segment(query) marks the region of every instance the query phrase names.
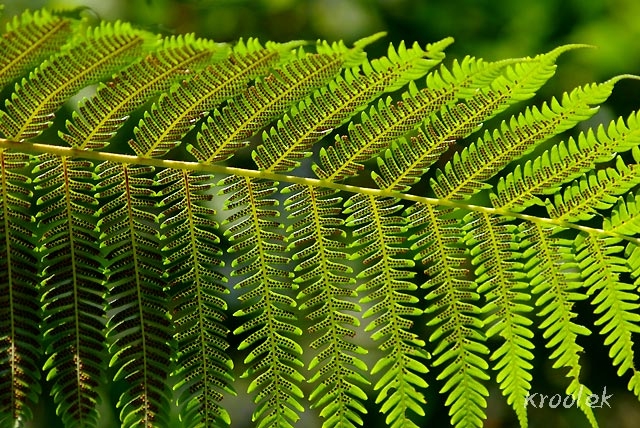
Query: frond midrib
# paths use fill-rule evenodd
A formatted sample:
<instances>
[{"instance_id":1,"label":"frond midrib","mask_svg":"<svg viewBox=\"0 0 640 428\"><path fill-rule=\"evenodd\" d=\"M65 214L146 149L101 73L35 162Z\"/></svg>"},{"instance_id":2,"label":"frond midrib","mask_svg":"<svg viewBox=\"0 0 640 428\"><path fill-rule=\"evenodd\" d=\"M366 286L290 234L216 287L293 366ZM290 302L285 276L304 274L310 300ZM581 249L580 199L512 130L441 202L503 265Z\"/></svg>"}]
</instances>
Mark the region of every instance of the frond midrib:
<instances>
[{"instance_id":1,"label":"frond midrib","mask_svg":"<svg viewBox=\"0 0 640 428\"><path fill-rule=\"evenodd\" d=\"M63 156L93 160L135 165L151 166L184 170L199 171L213 174L232 175L256 179L265 179L277 182L306 185L318 188L327 188L344 191L353 194L364 194L379 197L389 197L436 206L444 206L461 209L466 211L485 213L496 216L516 218L531 222L577 230L590 234L616 237L640 245L640 237L634 237L611 230L601 229L573 223L557 219L512 212L504 208L490 207L464 203L458 201L441 198L433 198L398 192L392 190L364 187L344 184L321 179L282 174L221 165L143 157L116 153L80 150L72 148L38 143L17 142L9 139L0 138L0 148L11 149L19 152L39 154L48 153Z\"/></svg>"}]
</instances>

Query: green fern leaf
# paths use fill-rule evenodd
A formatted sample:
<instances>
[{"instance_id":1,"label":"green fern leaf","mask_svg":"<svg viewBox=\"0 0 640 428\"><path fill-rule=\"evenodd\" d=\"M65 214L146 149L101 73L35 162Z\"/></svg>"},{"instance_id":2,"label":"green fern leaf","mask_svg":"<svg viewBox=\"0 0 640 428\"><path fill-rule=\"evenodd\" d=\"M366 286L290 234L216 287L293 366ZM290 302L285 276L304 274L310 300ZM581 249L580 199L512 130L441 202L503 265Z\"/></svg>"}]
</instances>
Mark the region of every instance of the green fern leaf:
<instances>
[{"instance_id":1,"label":"green fern leaf","mask_svg":"<svg viewBox=\"0 0 640 428\"><path fill-rule=\"evenodd\" d=\"M453 105L449 103L442 106L439 116L432 116L421 131L426 139L430 140L434 144L439 145L445 142L451 143L466 137L477 130L483 122L495 116L515 102L530 98L540 86L553 75L555 68L554 62L558 55L570 47L559 48L541 57L519 62L514 65L500 62L484 70L478 70L470 75L478 79L479 84L486 81L487 77L494 76L493 72L499 70L504 66L508 66L504 72L496 77L489 86L480 87L473 85L469 88L462 87L461 95L466 102ZM447 175L451 174L451 164L447 163L444 174L436 173L436 180L432 180L432 185L437 194L446 194L446 189L450 186L445 179ZM468 89L478 89L469 94Z\"/></svg>"},{"instance_id":2,"label":"green fern leaf","mask_svg":"<svg viewBox=\"0 0 640 428\"><path fill-rule=\"evenodd\" d=\"M532 309L528 302L531 298L528 284L524 281L523 266L518 257L519 246L512 237L516 231L516 226L503 224L505 220L484 214L471 213L463 219L467 233L466 240L475 270L478 293L486 296L487 302L482 311L488 314L484 322L487 327L486 335L488 339L499 334L504 341L491 355L490 360L495 361L493 369L498 371L496 379L509 404L514 408L522 427L528 426L525 404L530 388L533 353L529 351L535 347L531 341L533 334L529 327L533 323L527 316Z\"/></svg>"},{"instance_id":3,"label":"green fern leaf","mask_svg":"<svg viewBox=\"0 0 640 428\"><path fill-rule=\"evenodd\" d=\"M232 412L223 398L235 394L234 364L243 372L256 426L293 427L308 406L329 427L353 427L367 423L366 412L382 412L385 425L410 428L423 424L429 411L424 390L436 382L455 428L480 427L488 416L489 372L523 427L527 427L527 398L533 382L533 336L538 333L549 350L551 364L567 378L565 388L592 427L597 427L585 377L581 339L597 326L616 370L631 392L640 398L640 373L636 368L634 342L640 330L640 257L638 179L640 124L637 113L580 134L572 129L592 116L624 76L578 88L539 107L524 107L521 114L506 111L519 101L530 100L554 73L558 56L579 45L567 45L537 57L490 62L468 57L436 69L451 38L426 46L390 45L387 57L366 61L365 48L382 36L376 33L353 44L318 42L308 50L303 41L281 44L240 41L232 47L190 37L162 38L123 24L94 24L74 12L54 14L43 11L14 18L1 39L0 80L5 98L0 114L0 321L0 425L23 426L32 415L44 372L52 394L42 406L54 406L66 426L96 426L104 415L100 398L107 358L114 374L107 384L118 396L121 427L229 426ZM221 163L253 143L254 167L231 167ZM592 303L596 323L580 325L581 300ZM66 125L54 117L65 103L75 111ZM130 156L123 146L106 147L117 136L129 141ZM171 150L183 141L194 162ZM212 174L220 174L222 191L215 195ZM565 130L573 133L565 143L551 139ZM91 94L75 106L76 94Z\"/></svg>"},{"instance_id":4,"label":"green fern leaf","mask_svg":"<svg viewBox=\"0 0 640 428\"><path fill-rule=\"evenodd\" d=\"M635 226L637 210L637 196L628 195L625 202L621 197L619 203L614 209L610 219L603 220L603 228L608 231L612 231L620 233L628 233L630 236L637 235L639 229ZM623 300L635 301L637 298L633 291L638 291L640 268L640 264L638 257L640 254L637 243L629 242L625 249L625 261L624 265L627 269L621 270L630 272L631 278L635 279L633 286L631 288L627 283L622 286L617 286L617 291L621 289L628 291L624 293L617 292L614 296ZM640 373L632 367L632 376L628 384L628 389L634 393L637 397L640 397ZM634 304L621 304L627 302L621 302L620 306L623 318L627 321L633 322L638 314L633 312L626 316L625 310L630 312L634 310ZM618 337L618 343L623 342L623 346L622 353L629 349L626 343L624 343L624 336L628 337L627 332L621 329L618 334L623 337ZM614 348L611 349L610 355L614 353ZM633 363L633 354L631 357L631 363ZM618 373L622 370L623 366L621 366ZM602 290L600 296L606 291ZM622 357L628 359L628 355ZM616 262L621 262L617 258ZM594 284L593 288L597 288Z\"/></svg>"},{"instance_id":5,"label":"green fern leaf","mask_svg":"<svg viewBox=\"0 0 640 428\"><path fill-rule=\"evenodd\" d=\"M214 51L224 49L187 35L186 37L172 37L163 40L161 48L121 71L111 81L99 85L96 95L80 104L79 112L74 112L72 121L67 121L68 134L60 133L60 136L72 146L82 149L102 149L107 145L109 140L125 122L131 112L139 107L157 93L166 91L174 81L181 78L185 79L210 61Z\"/></svg>"},{"instance_id":6,"label":"green fern leaf","mask_svg":"<svg viewBox=\"0 0 640 428\"><path fill-rule=\"evenodd\" d=\"M94 83L110 75L139 54L144 38L127 24L117 23L113 25L104 24L97 28L87 30L86 36L76 42L64 52L51 58L30 74L29 79L23 79L7 104L7 112L0 111L0 131L8 138L19 141L34 137L50 126L55 112L69 97L88 84Z\"/></svg>"},{"instance_id":7,"label":"green fern leaf","mask_svg":"<svg viewBox=\"0 0 640 428\"><path fill-rule=\"evenodd\" d=\"M605 344L610 346L609 355L618 368L617 372L619 377L631 370L632 377L629 387L636 395L640 392L638 388L638 372L635 367L632 334L640 332L640 316L637 312L640 306L637 302L638 296L634 292L635 286L622 282L619 278L620 272L625 272L626 261L619 256L623 247L619 246L620 239L611 237L596 237L592 235L579 234L575 241L576 259L580 268L585 287L588 287L587 295L591 296L591 303L595 306L594 313L599 316L594 325L602 326L600 333L605 336Z\"/></svg>"},{"instance_id":8,"label":"green fern leaf","mask_svg":"<svg viewBox=\"0 0 640 428\"><path fill-rule=\"evenodd\" d=\"M429 139L421 127L416 136L404 137L393 142L390 148L384 151L384 155L377 158L379 173L372 171L372 178L380 188L401 192L405 192L423 176L429 168L449 146L450 141L443 139ZM504 61L492 63L487 63L467 57L460 63L455 62L451 71L442 65L439 72L428 74L426 87L450 91L449 103L453 102L455 98L466 99L473 97L479 88L491 82L502 73L502 69L515 61ZM412 83L407 91L402 96L403 100L415 96L417 90Z\"/></svg>"},{"instance_id":9,"label":"green fern leaf","mask_svg":"<svg viewBox=\"0 0 640 428\"><path fill-rule=\"evenodd\" d=\"M606 130L602 125L597 128L597 135L591 130L580 134L577 141L572 137L567 141L554 146L535 158L517 166L514 170L505 177L501 177L496 187L496 193L491 195L491 199L494 206L518 212L532 205L546 205L537 195L557 193L561 185L579 177L589 171L598 163L607 162L613 159L616 153L625 152L640 144L640 135L637 112L633 112L628 118L626 124L621 118L610 123Z\"/></svg>"},{"instance_id":10,"label":"green fern leaf","mask_svg":"<svg viewBox=\"0 0 640 428\"><path fill-rule=\"evenodd\" d=\"M191 146L187 149L201 162L210 163L228 158L232 153L248 144L247 140L274 119L286 111L291 104L305 97L308 93L321 86L334 77L345 64L352 52L335 52L328 49L326 53L306 54L300 49L295 60L273 71L267 76L259 80L251 87L244 91L240 97L231 100L221 111L217 110L210 116L198 137L199 148ZM354 50L362 62L362 52Z\"/></svg>"},{"instance_id":11,"label":"green fern leaf","mask_svg":"<svg viewBox=\"0 0 640 428\"><path fill-rule=\"evenodd\" d=\"M168 94L164 94L151 110L146 112L135 131L136 140L129 143L138 156L153 157L161 156L180 143L182 137L195 126L197 122L211 110L224 101L239 94L250 80L261 75L283 58L287 59L286 50L291 44L281 45L269 42L264 48L256 39L249 39L245 44L242 40L235 46L231 55L223 60L211 65L173 88Z\"/></svg>"},{"instance_id":12,"label":"green fern leaf","mask_svg":"<svg viewBox=\"0 0 640 428\"><path fill-rule=\"evenodd\" d=\"M314 173L320 178L335 181L340 181L348 177L355 176L357 172L363 168L361 163L374 157L383 149L388 147L391 143L416 128L422 120L446 101L449 96L444 91L434 92L420 91L398 103L392 104L392 100L389 96L385 101L380 99L376 107L371 107L368 114L362 112L361 123L357 125L349 124L349 136L336 136L334 145L320 151L320 164L314 164Z\"/></svg>"},{"instance_id":13,"label":"green fern leaf","mask_svg":"<svg viewBox=\"0 0 640 428\"><path fill-rule=\"evenodd\" d=\"M397 50L390 44L387 56L362 64L362 74L356 69L346 71L343 79L341 75L328 85L314 92L313 96L293 107L276 126L263 134L263 144L258 146L253 157L260 169L271 171L288 171L299 165L298 159L310 157L310 147L328 132L344 123L382 93L394 91L422 76L436 64L440 62L443 54L428 46L425 53L416 43L409 50L402 43ZM443 46L450 41L445 39L439 45ZM438 59L428 59L424 56L434 56Z\"/></svg>"},{"instance_id":14,"label":"green fern leaf","mask_svg":"<svg viewBox=\"0 0 640 428\"><path fill-rule=\"evenodd\" d=\"M173 320L178 347L177 370L172 374L178 381L174 388L180 391L179 405L185 404L181 417L185 426L211 426L217 423L230 424L230 414L218 403L223 399L222 391L233 393L232 361L226 353L228 329L223 324L227 305L222 296L230 292L223 285L228 279L219 272L224 263L220 258L222 252L215 246L220 240L215 234L217 225L211 218L216 212L198 203L210 200L212 196L208 191L212 186L212 177L169 169L165 169L157 175L158 184L164 186L157 196L164 197L159 205L166 208L160 215L163 247L167 254L165 263L170 280L168 287L174 303Z\"/></svg>"},{"instance_id":15,"label":"green fern leaf","mask_svg":"<svg viewBox=\"0 0 640 428\"><path fill-rule=\"evenodd\" d=\"M152 195L153 180L144 176L153 172L153 168L108 162L104 162L95 169L99 179L97 198L103 202L98 212L100 219L97 226L102 230L100 245L108 262L107 278L112 314L107 323L111 358L109 366L118 368L113 381L124 379L126 387L117 404L121 411L120 418L123 427L166 425L169 407L169 391L167 380L169 373L171 330L169 322L167 297L164 291L166 284L161 271L162 261L155 229L150 224L157 224L157 217L149 212L154 203L147 198Z\"/></svg>"},{"instance_id":16,"label":"green fern leaf","mask_svg":"<svg viewBox=\"0 0 640 428\"><path fill-rule=\"evenodd\" d=\"M385 354L372 369L372 374L383 373L373 389L380 390L376 402L384 402L380 410L388 414L385 422L394 427L415 426L408 414L409 409L419 415L425 415L421 405L426 402L420 390L427 386L421 375L427 372L427 368L418 358L426 359L429 355L422 349L424 342L415 334L410 332L413 322L405 318L419 316L423 312L413 305L419 300L409 293L418 287L408 280L415 274L407 270L415 265L413 261L403 257L407 249L401 245L403 241L401 236L406 230L404 217L395 215L402 208L394 198L379 199L365 195L355 195L347 201L344 212L350 215L345 222L349 227L357 226L353 233L355 239L351 245L358 249L351 258L363 258L363 264L367 267L355 276L364 280L357 290L362 295L361 303L375 302L364 314L363 318L376 316L366 327L366 331L375 330L371 337L375 340L385 339L379 347Z\"/></svg>"},{"instance_id":17,"label":"green fern leaf","mask_svg":"<svg viewBox=\"0 0 640 428\"><path fill-rule=\"evenodd\" d=\"M289 234L289 249L296 249L291 259L298 263L294 270L294 282L303 286L296 299L301 301L300 310L314 310L306 317L315 323L307 330L314 338L309 347L320 350L309 363L308 369L315 372L308 382L317 384L309 397L313 408L321 407L320 415L326 419L322 427L353 427L364 424L361 415L367 412L362 402L368 397L360 386L369 383L365 377L367 366L357 355L367 353L364 348L350 340L355 334L353 327L359 326L359 319L347 312L359 312L361 307L349 299L357 296L353 286L356 281L348 276L353 270L340 261L346 259L348 255L344 251L345 244L331 237L344 237L345 233L340 228L344 223L339 217L341 199L335 196L335 191L320 191L310 186L295 185L284 188L283 193L293 193L284 203L290 213L289 218L295 221L287 230Z\"/></svg>"},{"instance_id":18,"label":"green fern leaf","mask_svg":"<svg viewBox=\"0 0 640 428\"><path fill-rule=\"evenodd\" d=\"M393 143L389 149L385 150L384 155L377 158L377 162L379 173L372 170L372 178L379 188L400 192L404 192L410 189L439 157L449 146L444 142L437 144L431 144L426 139L423 133L419 132L417 136L409 139L403 138Z\"/></svg>"},{"instance_id":19,"label":"green fern leaf","mask_svg":"<svg viewBox=\"0 0 640 428\"><path fill-rule=\"evenodd\" d=\"M362 113L362 122L357 125L349 124L349 136L336 136L334 145L320 151L320 164L314 164L314 172L319 178L334 181L340 181L356 175L357 171L363 169L362 162L373 158L383 149L388 147L392 142L408 133L418 126L422 119L435 110L446 101L446 95L441 92L432 93L428 92L419 92L417 97L394 104L389 96L386 100L379 100L377 107L373 107L369 110L369 114Z\"/></svg>"},{"instance_id":20,"label":"green fern leaf","mask_svg":"<svg viewBox=\"0 0 640 428\"><path fill-rule=\"evenodd\" d=\"M349 125L349 137L336 137L335 147L320 151L320 165L314 165L314 171L318 177L333 180L342 180L346 177L355 175L362 167L361 163L379 154L381 150L390 146L393 142L420 127L423 123L427 122L425 129L419 129L418 134L425 133L421 138L427 138L438 147L445 141L449 142L467 135L478 123L471 125L460 117L462 111L472 116L465 104L460 104L449 113L448 107L454 103L457 96L468 96L470 89L475 97L469 101L479 113L483 111L480 106L492 105L482 93L476 93L477 86L509 64L508 62L491 64L484 66L470 61L462 67L454 67L453 74L443 67L439 73L430 74L427 78L428 83L434 83L433 87L419 91L411 84L409 90L402 94L402 101L391 105L391 99L379 100L377 108L371 108L369 115L363 113L360 125ZM432 115L441 108L443 117L443 123ZM452 123L457 127L455 131L444 131Z\"/></svg>"},{"instance_id":21,"label":"green fern leaf","mask_svg":"<svg viewBox=\"0 0 640 428\"><path fill-rule=\"evenodd\" d=\"M441 175L440 180L434 190L446 199L466 199L479 190L492 187L486 181L504 168L514 157L525 155L547 139L571 128L581 121L586 120L598 111L590 106L605 102L609 96L617 79L612 79L601 85L589 85L576 89L569 95L564 96L561 104L555 99L551 99L550 106L544 103L540 110L534 107L526 110L516 118L512 118L510 123L502 122L500 129L493 132L485 131L484 136L461 152L456 153L444 170L449 172L446 176L446 193L440 189L445 178Z\"/></svg>"},{"instance_id":22,"label":"green fern leaf","mask_svg":"<svg viewBox=\"0 0 640 428\"><path fill-rule=\"evenodd\" d=\"M277 221L278 211L274 209L277 203L271 196L275 191L272 182L256 182L246 178L231 176L218 183L223 187L221 193L230 195L224 205L227 210L238 209L223 222L231 226L224 232L231 243L229 252L238 254L232 263L233 270L231 276L243 277L234 288L244 291L238 298L245 306L233 314L239 316L252 316L234 331L235 335L253 331L240 343L238 350L251 349L244 361L249 367L241 377L253 377L248 390L249 394L257 390L254 400L257 405L252 418L258 427L274 426L289 427L299 418L297 413L305 410L298 400L304 397L299 385L305 378L300 374L302 347L289 336L300 336L303 330L296 326L297 317L292 311L297 302L286 293L297 287L288 281L293 274L280 267L286 265L284 238L280 231L282 224Z\"/></svg>"},{"instance_id":23,"label":"green fern leaf","mask_svg":"<svg viewBox=\"0 0 640 428\"><path fill-rule=\"evenodd\" d=\"M32 192L31 179L22 173L30 166L30 160L28 155L0 150L0 265L0 425L9 426L20 425L32 418L31 408L36 403L41 391L39 382L40 372L38 365L43 353L39 342L41 313L39 302L37 257L35 236L31 230L35 220L30 213Z\"/></svg>"},{"instance_id":24,"label":"green fern leaf","mask_svg":"<svg viewBox=\"0 0 640 428\"><path fill-rule=\"evenodd\" d=\"M44 9L36 12L25 11L20 17L14 17L7 25L6 30L0 42L0 50L3 54L0 60L0 88L4 87L15 79L19 77L50 55L59 50L71 34L71 21L67 19L52 14Z\"/></svg>"},{"instance_id":25,"label":"green fern leaf","mask_svg":"<svg viewBox=\"0 0 640 428\"><path fill-rule=\"evenodd\" d=\"M554 50L533 60L520 63L508 67L503 75L494 80L486 93L480 92L463 104L459 104L453 107L445 107L441 113L442 121L437 120L432 124L427 125L427 137L435 137L435 141L446 141L464 138L476 130L485 121L495 116L516 102L528 99L555 73L555 61L560 54L573 47L569 45ZM493 154L509 147L507 142L502 148L499 142L495 147L478 143L478 147L472 146L455 157L445 165L444 172L439 171L431 182L435 194L441 198L463 199L468 195L483 187L482 183L466 177L475 174L482 179L488 178L504 165L504 160L494 166L482 167L489 160L493 160ZM474 173L476 166L483 171ZM454 124L453 129L449 130L450 124ZM520 152L529 150L520 148ZM485 169L492 169L488 173Z\"/></svg>"},{"instance_id":26,"label":"green fern leaf","mask_svg":"<svg viewBox=\"0 0 640 428\"><path fill-rule=\"evenodd\" d=\"M640 248L637 244L629 242L625 250L625 255L629 269L631 272L631 276L634 280L634 285L637 291L640 286ZM640 396L640 372L634 371L628 385L628 389L634 393L637 397Z\"/></svg>"},{"instance_id":27,"label":"green fern leaf","mask_svg":"<svg viewBox=\"0 0 640 428\"><path fill-rule=\"evenodd\" d=\"M637 164L627 166L619 156L616 160L616 169L611 168L590 173L585 177L567 187L562 195L555 195L553 204L547 200L547 209L551 217L574 222L581 220L588 220L595 216L598 210L609 210L617 201L616 196L624 194L640 183L640 169ZM633 155L636 160L640 159L640 151L636 146L633 150Z\"/></svg>"},{"instance_id":28,"label":"green fern leaf","mask_svg":"<svg viewBox=\"0 0 640 428\"><path fill-rule=\"evenodd\" d=\"M37 216L45 264L42 296L44 315L44 338L47 344L46 353L48 357L43 369L49 372L47 379L53 382L52 393L58 406L57 411L67 426L97 426L98 418L96 407L99 398L97 387L104 383L103 355L104 349L105 290L99 259L99 249L93 245L97 240L94 223L94 218L97 202L92 195L92 166L91 162L50 155L43 155L37 159L35 189L46 192L36 201L40 208Z\"/></svg>"},{"instance_id":29,"label":"green fern leaf","mask_svg":"<svg viewBox=\"0 0 640 428\"><path fill-rule=\"evenodd\" d=\"M538 296L534 306L541 308L538 314L543 320L539 327L545 330L543 335L547 340L547 348L556 347L549 358L556 360L552 367L557 368L565 367L569 369L567 376L572 380L565 391L576 400L577 405L586 416L591 426L595 428L598 426L592 408L580 397L588 397L593 393L580 382L581 365L579 360L584 348L577 343L578 336L592 334L587 328L572 321L578 315L572 310L575 302L587 298L581 291L582 285L576 272L577 268L572 251L573 241L554 237L562 229L542 226L538 224L527 224L523 223L521 227L523 239L522 246L522 258L526 260L524 267L534 295ZM564 266L561 270L553 269L554 266Z\"/></svg>"},{"instance_id":30,"label":"green fern leaf","mask_svg":"<svg viewBox=\"0 0 640 428\"><path fill-rule=\"evenodd\" d=\"M603 218L603 229L630 236L637 234L640 229L640 195L633 196L632 194L628 194L626 199L618 198L618 202L612 211L611 218Z\"/></svg>"},{"instance_id":31,"label":"green fern leaf","mask_svg":"<svg viewBox=\"0 0 640 428\"><path fill-rule=\"evenodd\" d=\"M429 277L422 287L429 291L426 297L429 303L424 312L432 315L427 325L438 327L429 337L430 342L438 341L432 354L437 357L431 365L435 368L444 365L435 379L441 381L448 379L440 390L442 394L448 394L445 404L451 406L449 411L452 425L459 427L480 427L486 416L484 410L489 392L482 382L490 379L486 372L489 368L485 355L489 353L487 346L483 343L486 339L482 330L483 324L481 311L475 302L480 298L476 290L477 286L467 278L464 250L459 245L462 241L462 223L459 218L453 217L451 209L439 209L427 204L417 204L406 211L407 222L415 228L415 233L409 238L413 243L410 249L418 251L415 258L420 261Z\"/></svg>"},{"instance_id":32,"label":"green fern leaf","mask_svg":"<svg viewBox=\"0 0 640 428\"><path fill-rule=\"evenodd\" d=\"M492 82L500 76L504 74L504 70L507 66L522 62L535 61L535 59L527 58L518 59L516 58L491 62L487 62L480 58L465 56L461 62L455 59L449 68L443 65L441 65L438 71L428 75L426 81L426 87L433 89L443 89L454 86L456 94L460 99L468 99L473 97L479 89L490 86Z\"/></svg>"}]
</instances>

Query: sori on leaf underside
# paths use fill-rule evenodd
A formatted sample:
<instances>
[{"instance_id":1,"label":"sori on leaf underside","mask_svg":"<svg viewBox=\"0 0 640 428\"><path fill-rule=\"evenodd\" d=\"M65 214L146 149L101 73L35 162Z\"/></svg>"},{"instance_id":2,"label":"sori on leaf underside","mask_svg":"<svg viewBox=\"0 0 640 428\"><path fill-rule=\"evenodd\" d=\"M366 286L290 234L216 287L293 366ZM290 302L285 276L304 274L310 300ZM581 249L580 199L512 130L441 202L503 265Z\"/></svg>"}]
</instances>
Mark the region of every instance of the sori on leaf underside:
<instances>
[{"instance_id":1,"label":"sori on leaf underside","mask_svg":"<svg viewBox=\"0 0 640 428\"><path fill-rule=\"evenodd\" d=\"M91 24L72 15L39 10L11 19L0 41L0 134L0 426L23 426L39 400L52 400L65 427L98 427L102 389L118 384L117 407L122 427L226 426L232 423L224 397L247 392L254 401L252 419L256 427L292 427L304 412L314 414L325 428L361 426L367 409L378 408L391 428L419 426L425 422L427 387L443 395L452 427L482 427L490 388L496 384L523 428L528 425L526 399L531 392L535 340L545 343L554 367L566 378L564 386L593 428L599 425L587 400L590 382L581 375L582 337L598 332L617 373L636 397L640 397L640 374L635 366L634 337L640 330L638 287L640 283L640 125L637 112L578 132L573 129L597 113L624 75L582 86L538 105L523 105L554 75L557 57L581 45L567 45L533 57L488 61L472 57L441 65L450 37L429 45L390 44L386 56L369 60L364 49L382 37L379 33L348 46L341 42L261 42L255 39L219 44L190 35L161 37L120 22ZM593 306L594 325L578 323L576 302ZM52 396L40 397L45 381Z\"/></svg>"}]
</instances>

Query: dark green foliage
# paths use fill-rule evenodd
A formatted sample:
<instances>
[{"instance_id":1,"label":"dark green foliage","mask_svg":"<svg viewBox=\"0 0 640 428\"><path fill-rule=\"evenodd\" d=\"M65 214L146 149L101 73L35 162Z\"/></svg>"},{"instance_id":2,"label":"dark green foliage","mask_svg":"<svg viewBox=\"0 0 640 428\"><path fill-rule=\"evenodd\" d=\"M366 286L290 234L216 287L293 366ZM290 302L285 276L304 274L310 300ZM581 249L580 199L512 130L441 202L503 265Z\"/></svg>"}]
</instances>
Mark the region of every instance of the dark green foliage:
<instances>
[{"instance_id":1,"label":"dark green foliage","mask_svg":"<svg viewBox=\"0 0 640 428\"><path fill-rule=\"evenodd\" d=\"M3 242L0 251L0 381L4 386L0 393L0 423L7 425L11 420L30 419L32 406L37 400L41 390L39 383L40 371L38 364L43 352L40 336L41 309L39 304L40 298L38 287L39 277L37 266L36 239L29 225L35 220L29 214L30 205L28 201L34 193L29 189L31 180L24 173L30 162L29 156L21 153L8 153L3 151L0 155L0 161L2 185L2 203L0 234Z\"/></svg>"}]
</instances>

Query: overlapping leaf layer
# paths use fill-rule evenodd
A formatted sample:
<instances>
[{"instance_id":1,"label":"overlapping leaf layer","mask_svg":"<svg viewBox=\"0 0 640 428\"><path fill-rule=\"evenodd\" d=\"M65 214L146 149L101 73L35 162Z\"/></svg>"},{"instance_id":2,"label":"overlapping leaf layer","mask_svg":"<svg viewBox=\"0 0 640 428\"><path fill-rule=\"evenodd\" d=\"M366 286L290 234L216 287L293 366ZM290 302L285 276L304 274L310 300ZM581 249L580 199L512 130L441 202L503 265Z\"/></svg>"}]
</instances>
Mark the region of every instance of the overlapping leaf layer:
<instances>
[{"instance_id":1,"label":"overlapping leaf layer","mask_svg":"<svg viewBox=\"0 0 640 428\"><path fill-rule=\"evenodd\" d=\"M380 411L387 427L424 427L429 412L428 387L443 395L453 427L481 427L486 418L490 389L499 390L523 427L528 425L527 397L532 393L533 368L541 363L533 345L539 339L550 349L550 359L566 378L566 389L591 426L599 425L587 399L594 386L581 374L585 351L580 339L599 331L616 372L640 398L640 377L635 358L640 322L640 167L640 124L637 113L578 132L572 129L595 115L625 74L598 84L587 84L537 106L525 105L554 74L558 56L579 46L571 44L537 56L492 62L470 57L441 66L450 38L429 45L390 45L385 57L367 59L366 48L383 36L379 33L352 44L319 42L262 43L255 39L226 44L186 36L163 38L122 23L100 23L95 28L66 14L38 11L12 19L0 41L0 83L5 94L0 119L0 426L22 426L31 419L38 400L52 400L65 427L99 427L106 387L118 392L113 407L125 427L215 427L239 423L224 399L236 394L249 394L254 402L250 419L257 427L353 427L363 425L366 412ZM578 310L590 303L595 318L593 325L583 325Z\"/></svg>"}]
</instances>

